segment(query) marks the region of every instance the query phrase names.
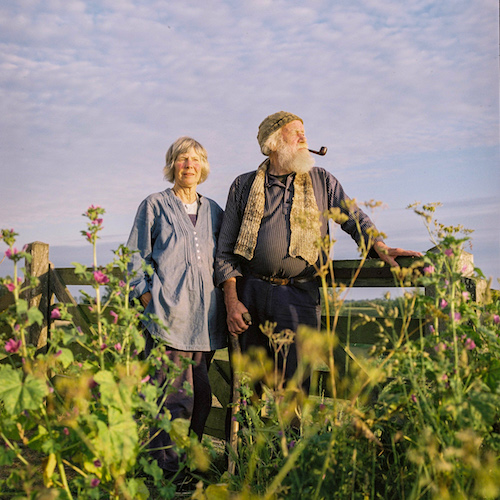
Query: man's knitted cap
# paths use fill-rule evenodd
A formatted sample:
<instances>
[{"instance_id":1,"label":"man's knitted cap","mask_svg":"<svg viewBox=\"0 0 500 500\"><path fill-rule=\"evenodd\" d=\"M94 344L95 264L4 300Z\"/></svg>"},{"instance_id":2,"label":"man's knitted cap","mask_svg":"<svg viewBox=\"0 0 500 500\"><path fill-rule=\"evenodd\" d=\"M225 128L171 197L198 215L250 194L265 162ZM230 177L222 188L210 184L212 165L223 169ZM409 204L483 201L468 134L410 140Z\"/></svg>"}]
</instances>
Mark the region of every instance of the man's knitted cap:
<instances>
[{"instance_id":1,"label":"man's knitted cap","mask_svg":"<svg viewBox=\"0 0 500 500\"><path fill-rule=\"evenodd\" d=\"M261 150L263 154L267 155L270 153L264 149L264 145L270 135L284 126L293 121L298 120L303 123L302 119L294 114L283 111L278 112L273 114L264 119L260 125L257 137Z\"/></svg>"}]
</instances>

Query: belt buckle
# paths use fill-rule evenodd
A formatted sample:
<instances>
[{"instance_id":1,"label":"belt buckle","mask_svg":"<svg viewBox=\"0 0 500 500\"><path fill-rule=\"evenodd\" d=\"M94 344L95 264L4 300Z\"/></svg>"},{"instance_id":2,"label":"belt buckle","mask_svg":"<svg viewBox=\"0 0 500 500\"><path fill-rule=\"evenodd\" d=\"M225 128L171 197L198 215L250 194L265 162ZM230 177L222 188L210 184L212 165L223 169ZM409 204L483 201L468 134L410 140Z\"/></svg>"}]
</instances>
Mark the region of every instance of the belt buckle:
<instances>
[{"instance_id":1,"label":"belt buckle","mask_svg":"<svg viewBox=\"0 0 500 500\"><path fill-rule=\"evenodd\" d=\"M291 281L287 278L269 277L269 281L273 284L282 286L287 284Z\"/></svg>"}]
</instances>

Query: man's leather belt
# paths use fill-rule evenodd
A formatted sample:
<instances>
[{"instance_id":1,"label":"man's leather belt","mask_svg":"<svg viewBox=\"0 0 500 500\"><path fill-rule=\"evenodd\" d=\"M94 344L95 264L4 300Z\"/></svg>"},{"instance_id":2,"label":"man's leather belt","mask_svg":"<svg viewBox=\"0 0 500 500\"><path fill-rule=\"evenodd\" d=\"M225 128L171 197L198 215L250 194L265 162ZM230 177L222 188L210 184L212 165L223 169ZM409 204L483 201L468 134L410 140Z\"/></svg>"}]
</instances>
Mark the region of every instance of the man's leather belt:
<instances>
[{"instance_id":1,"label":"man's leather belt","mask_svg":"<svg viewBox=\"0 0 500 500\"><path fill-rule=\"evenodd\" d=\"M272 284L275 285L290 285L310 282L315 280L315 278L282 278L271 276L265 276L254 273L252 273L252 276Z\"/></svg>"}]
</instances>

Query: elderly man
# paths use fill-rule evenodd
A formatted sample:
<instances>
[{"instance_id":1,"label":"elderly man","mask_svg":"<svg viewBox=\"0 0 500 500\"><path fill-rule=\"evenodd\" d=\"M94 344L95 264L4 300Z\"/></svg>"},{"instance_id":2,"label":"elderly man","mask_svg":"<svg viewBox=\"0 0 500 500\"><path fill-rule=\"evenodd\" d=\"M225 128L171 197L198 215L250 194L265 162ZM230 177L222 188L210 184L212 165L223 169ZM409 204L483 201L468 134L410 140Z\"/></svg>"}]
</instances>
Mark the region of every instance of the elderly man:
<instances>
[{"instance_id":1,"label":"elderly man","mask_svg":"<svg viewBox=\"0 0 500 500\"><path fill-rule=\"evenodd\" d=\"M369 240L370 229L375 227L370 218L357 207L347 208L349 199L337 179L325 170L314 166L314 161L309 152L302 119L291 113L281 111L266 117L260 125L257 137L262 153L268 157L255 171L238 176L231 186L219 238L215 266L216 284L223 286L229 332L238 336L243 353L251 346L262 346L271 354L268 339L258 327L268 321L277 323L275 331L279 332L285 329L296 331L299 324L309 325L316 328L320 326L320 295L314 265L318 259L316 241L327 233L327 221L321 214L337 206L349 217L341 226L359 245L363 237L382 260L395 267L397 256L420 256L420 253L387 246L380 237ZM285 377L290 379L297 367L297 353L293 344L287 358ZM252 322L249 326L242 315L250 313Z\"/></svg>"}]
</instances>

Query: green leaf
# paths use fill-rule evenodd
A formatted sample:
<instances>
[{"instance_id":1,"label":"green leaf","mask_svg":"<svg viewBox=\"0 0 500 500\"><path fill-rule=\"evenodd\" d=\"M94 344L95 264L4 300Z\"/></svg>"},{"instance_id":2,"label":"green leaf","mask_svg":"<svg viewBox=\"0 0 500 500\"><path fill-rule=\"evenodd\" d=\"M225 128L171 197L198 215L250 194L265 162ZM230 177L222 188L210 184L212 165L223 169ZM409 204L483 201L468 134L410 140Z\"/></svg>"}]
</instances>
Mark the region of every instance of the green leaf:
<instances>
[{"instance_id":1,"label":"green leaf","mask_svg":"<svg viewBox=\"0 0 500 500\"><path fill-rule=\"evenodd\" d=\"M17 415L25 410L36 410L43 402L44 398L48 393L48 389L46 384L43 380L35 378L32 374L28 374L23 381L23 375L21 371L16 371L7 365L0 369L0 400L4 403L6 411L12 415Z\"/></svg>"},{"instance_id":2,"label":"green leaf","mask_svg":"<svg viewBox=\"0 0 500 500\"><path fill-rule=\"evenodd\" d=\"M70 349L66 348L61 348L60 350L61 352L57 358L57 361L62 364L64 368L66 368L74 361L74 357L72 352Z\"/></svg>"},{"instance_id":3,"label":"green leaf","mask_svg":"<svg viewBox=\"0 0 500 500\"><path fill-rule=\"evenodd\" d=\"M485 377L484 376L484 381L489 388L494 392L500 384L500 359L492 359L491 361Z\"/></svg>"},{"instance_id":4,"label":"green leaf","mask_svg":"<svg viewBox=\"0 0 500 500\"><path fill-rule=\"evenodd\" d=\"M94 380L100 385L101 400L104 405L113 406L126 412L132 405L130 389L123 384L115 382L113 375L110 371L100 371L94 376Z\"/></svg>"},{"instance_id":5,"label":"green leaf","mask_svg":"<svg viewBox=\"0 0 500 500\"><path fill-rule=\"evenodd\" d=\"M39 325L43 324L42 323L44 318L42 313L38 308L34 307L32 307L27 311L27 315L28 319L30 325L36 323Z\"/></svg>"}]
</instances>

